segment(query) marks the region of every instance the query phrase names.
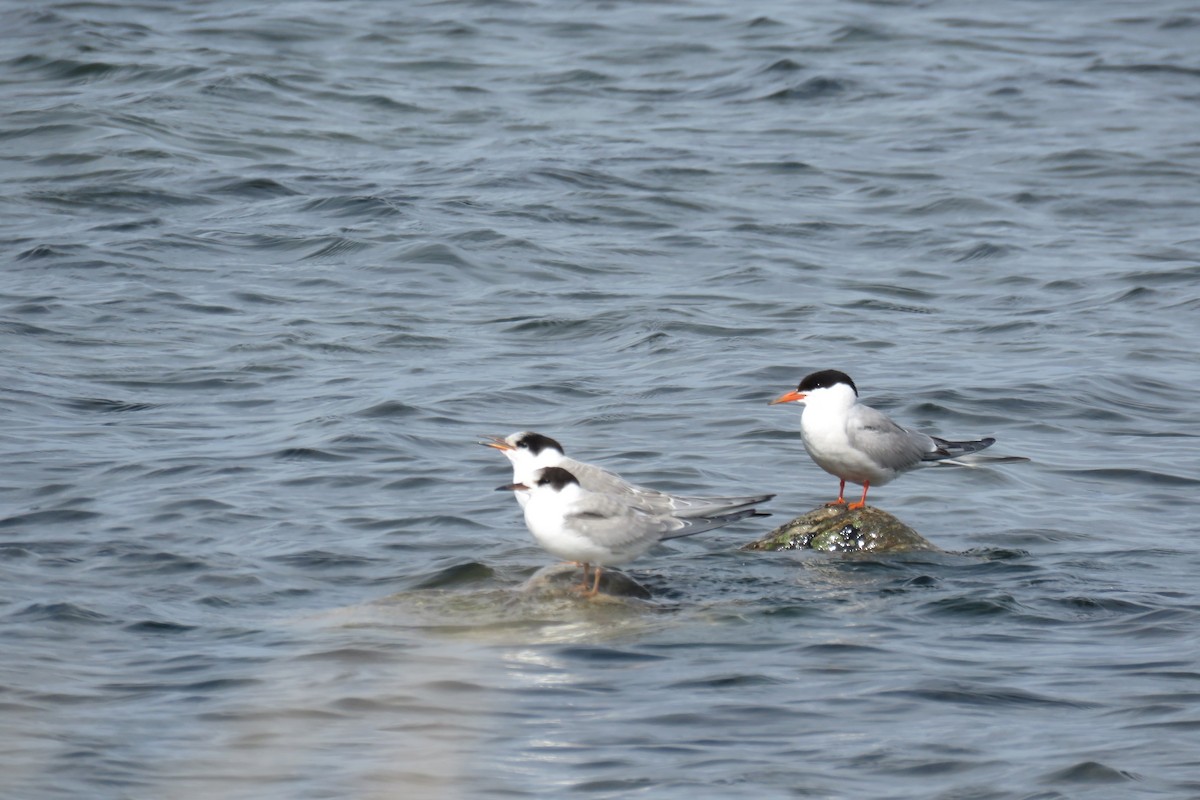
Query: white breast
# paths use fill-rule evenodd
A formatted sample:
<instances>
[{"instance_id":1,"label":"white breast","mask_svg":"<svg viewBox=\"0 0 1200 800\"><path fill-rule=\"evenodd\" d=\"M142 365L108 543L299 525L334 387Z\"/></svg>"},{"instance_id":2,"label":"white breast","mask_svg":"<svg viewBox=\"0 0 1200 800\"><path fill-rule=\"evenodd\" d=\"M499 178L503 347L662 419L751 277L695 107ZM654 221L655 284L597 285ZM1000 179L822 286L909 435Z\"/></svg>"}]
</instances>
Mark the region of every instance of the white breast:
<instances>
[{"instance_id":1,"label":"white breast","mask_svg":"<svg viewBox=\"0 0 1200 800\"><path fill-rule=\"evenodd\" d=\"M850 409L843 405L828 403L806 405L802 415L801 424L804 445L813 461L823 470L849 482L861 485L868 481L873 485L882 485L894 478L896 473L892 470L883 468L866 454L851 445L847 431Z\"/></svg>"}]
</instances>

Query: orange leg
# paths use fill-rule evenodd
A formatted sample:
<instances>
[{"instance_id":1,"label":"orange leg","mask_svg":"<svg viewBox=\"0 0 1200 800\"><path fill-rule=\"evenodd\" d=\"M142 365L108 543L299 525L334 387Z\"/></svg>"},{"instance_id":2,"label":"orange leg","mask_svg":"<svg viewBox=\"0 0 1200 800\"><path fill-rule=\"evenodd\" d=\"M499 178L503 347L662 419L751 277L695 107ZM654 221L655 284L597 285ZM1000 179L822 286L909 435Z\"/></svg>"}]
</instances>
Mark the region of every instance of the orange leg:
<instances>
[{"instance_id":1,"label":"orange leg","mask_svg":"<svg viewBox=\"0 0 1200 800\"><path fill-rule=\"evenodd\" d=\"M843 505L847 502L844 498L844 494L845 480L840 480L839 493L838 498L834 501L826 503L825 505L830 507L834 506Z\"/></svg>"},{"instance_id":2,"label":"orange leg","mask_svg":"<svg viewBox=\"0 0 1200 800\"><path fill-rule=\"evenodd\" d=\"M600 581L602 569L599 565L594 567L595 572L593 584L591 588L584 591L584 595L588 597L595 597L598 593L598 589Z\"/></svg>"},{"instance_id":3,"label":"orange leg","mask_svg":"<svg viewBox=\"0 0 1200 800\"><path fill-rule=\"evenodd\" d=\"M580 590L586 590L589 579L589 564L585 562L570 562L582 566L583 572L582 582L580 586Z\"/></svg>"},{"instance_id":4,"label":"orange leg","mask_svg":"<svg viewBox=\"0 0 1200 800\"><path fill-rule=\"evenodd\" d=\"M860 501L848 505L848 510L855 510L863 508L866 505L865 500L870 486L869 481L864 481L864 486L862 495Z\"/></svg>"}]
</instances>

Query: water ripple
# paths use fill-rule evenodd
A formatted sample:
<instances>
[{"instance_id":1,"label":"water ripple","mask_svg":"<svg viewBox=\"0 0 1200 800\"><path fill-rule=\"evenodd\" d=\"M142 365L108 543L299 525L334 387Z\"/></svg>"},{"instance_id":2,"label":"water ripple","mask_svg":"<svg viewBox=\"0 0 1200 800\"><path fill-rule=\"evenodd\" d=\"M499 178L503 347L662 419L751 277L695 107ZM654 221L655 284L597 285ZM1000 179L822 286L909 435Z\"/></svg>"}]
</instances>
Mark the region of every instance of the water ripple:
<instances>
[{"instance_id":1,"label":"water ripple","mask_svg":"<svg viewBox=\"0 0 1200 800\"><path fill-rule=\"evenodd\" d=\"M608 4L604 8L480 0L435 4L84 4L52 0L10 11L0 43L5 271L0 278L3 408L0 533L6 669L1 795L34 799L99 796L323 796L580 794L881 797L1193 796L1197 600L1193 546L1198 255L1194 13L1156 0L1120 12L1100 3L989 8L975 4ZM477 435L535 428L641 483L691 493L774 492L772 524L828 499L833 480L804 455L797 410L765 405L813 368L846 369L867 399L905 424L943 436L992 436L1028 464L917 471L870 495L947 551L917 558L742 553L764 523L748 522L658 548L625 568L653 596L629 604L537 595L525 583L552 560L529 536L513 498L493 491L512 471Z\"/></svg>"}]
</instances>

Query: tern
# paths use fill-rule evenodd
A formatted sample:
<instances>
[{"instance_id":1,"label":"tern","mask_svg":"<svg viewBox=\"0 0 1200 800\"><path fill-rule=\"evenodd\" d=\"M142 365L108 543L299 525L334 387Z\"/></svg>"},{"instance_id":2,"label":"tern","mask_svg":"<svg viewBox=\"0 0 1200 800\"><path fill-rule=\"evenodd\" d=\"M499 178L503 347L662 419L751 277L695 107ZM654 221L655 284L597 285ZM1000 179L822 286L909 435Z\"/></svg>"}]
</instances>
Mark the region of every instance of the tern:
<instances>
[{"instance_id":1,"label":"tern","mask_svg":"<svg viewBox=\"0 0 1200 800\"><path fill-rule=\"evenodd\" d=\"M769 404L800 403L804 405L801 421L803 443L812 460L823 470L840 478L839 497L829 505L847 504L843 493L847 482L864 486L860 501L848 503L848 509L864 508L869 487L883 485L914 468L942 463L951 463L967 466L982 463L1010 463L1029 460L1023 457L984 457L966 462L958 459L994 445L994 437L965 441L950 441L901 427L880 411L859 403L857 387L849 376L837 370L824 370L808 374L794 391L785 392Z\"/></svg>"},{"instance_id":2,"label":"tern","mask_svg":"<svg viewBox=\"0 0 1200 800\"><path fill-rule=\"evenodd\" d=\"M546 467L534 471L528 482L517 482L497 487L497 491L528 491L528 500L524 507L524 515L527 526L537 542L551 554L583 565L583 589L589 597L598 592L602 568L634 560L660 541L691 535L723 526L748 517L767 515L750 507L712 516L679 518L668 513L655 513L644 510L627 496L590 491L583 487L575 475L561 467ZM591 588L587 586L589 565L595 568Z\"/></svg>"},{"instance_id":3,"label":"tern","mask_svg":"<svg viewBox=\"0 0 1200 800\"><path fill-rule=\"evenodd\" d=\"M500 450L513 464L513 484L523 484L532 480L534 472L543 467L562 467L572 474L584 489L594 492L615 495L645 512L670 514L679 517L707 517L761 504L771 499L774 494L722 497L699 497L677 496L632 484L611 471L567 457L563 448L556 440L536 432L522 431L504 437L492 436L480 444ZM530 499L530 491L517 490L514 494L523 508Z\"/></svg>"}]
</instances>

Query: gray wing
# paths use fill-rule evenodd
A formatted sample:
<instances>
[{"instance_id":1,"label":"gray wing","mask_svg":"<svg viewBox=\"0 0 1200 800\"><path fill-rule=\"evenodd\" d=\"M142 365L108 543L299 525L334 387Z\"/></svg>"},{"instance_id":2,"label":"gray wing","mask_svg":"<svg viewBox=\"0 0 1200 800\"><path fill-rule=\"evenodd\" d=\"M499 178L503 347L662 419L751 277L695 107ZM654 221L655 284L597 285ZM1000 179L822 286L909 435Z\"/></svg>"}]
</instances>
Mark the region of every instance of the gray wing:
<instances>
[{"instance_id":1,"label":"gray wing","mask_svg":"<svg viewBox=\"0 0 1200 800\"><path fill-rule=\"evenodd\" d=\"M851 445L869 456L882 467L898 471L908 470L922 461L928 453L936 450L936 445L930 436L902 428L880 411L863 405L856 405L852 410L847 427L847 434Z\"/></svg>"},{"instance_id":2,"label":"gray wing","mask_svg":"<svg viewBox=\"0 0 1200 800\"><path fill-rule=\"evenodd\" d=\"M566 518L574 530L598 544L614 549L618 549L640 543L647 543L657 541L674 529L679 521L667 516L660 516L638 511L618 496L589 493L581 499L578 505Z\"/></svg>"},{"instance_id":3,"label":"gray wing","mask_svg":"<svg viewBox=\"0 0 1200 800\"><path fill-rule=\"evenodd\" d=\"M649 513L628 505L619 497L588 494L567 517L573 529L597 543L614 549L701 533L752 516L770 516L754 509L746 509L708 517L691 517L683 518Z\"/></svg>"},{"instance_id":4,"label":"gray wing","mask_svg":"<svg viewBox=\"0 0 1200 800\"><path fill-rule=\"evenodd\" d=\"M764 495L717 497L706 497L676 496L630 483L617 474L597 466L572 459L564 459L562 466L574 475L583 487L591 492L628 496L631 502L644 511L659 514L670 514L683 517L709 517L763 503L775 496L770 494Z\"/></svg>"},{"instance_id":5,"label":"gray wing","mask_svg":"<svg viewBox=\"0 0 1200 800\"><path fill-rule=\"evenodd\" d=\"M682 526L661 536L662 539L670 539L688 536L723 526L748 517L765 517L771 515L752 508L748 508L729 513L707 517L699 517L671 518Z\"/></svg>"},{"instance_id":6,"label":"gray wing","mask_svg":"<svg viewBox=\"0 0 1200 800\"><path fill-rule=\"evenodd\" d=\"M936 437L931 437L935 449L924 456L925 461L940 461L948 459L957 459L977 452L991 446L996 441L992 436L980 440L954 441L947 440ZM995 459L1013 459L1022 460L1021 457L994 457L990 459L986 457L978 457L977 463L983 463L982 459L986 459L994 463L1013 463L1009 461L998 461ZM964 461L960 464L968 467L970 463Z\"/></svg>"},{"instance_id":7,"label":"gray wing","mask_svg":"<svg viewBox=\"0 0 1200 800\"><path fill-rule=\"evenodd\" d=\"M668 495L650 490L654 494L667 499L667 512L679 517L687 518L712 517L747 508L766 502L773 498L775 494L768 494L747 496L703 497Z\"/></svg>"},{"instance_id":8,"label":"gray wing","mask_svg":"<svg viewBox=\"0 0 1200 800\"><path fill-rule=\"evenodd\" d=\"M563 458L561 466L575 476L582 486L590 492L605 494L634 494L638 488L615 473L594 465L568 458Z\"/></svg>"}]
</instances>

